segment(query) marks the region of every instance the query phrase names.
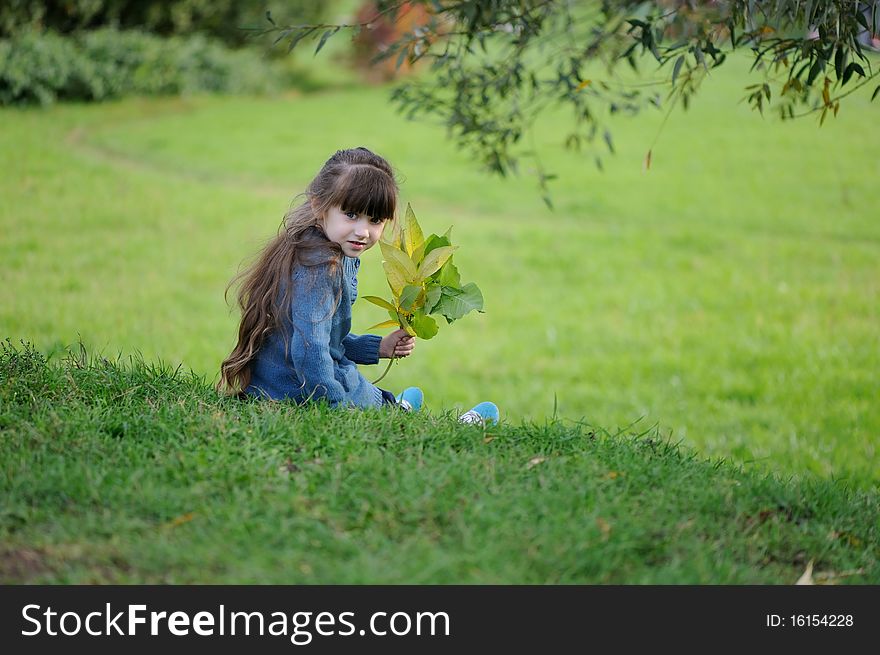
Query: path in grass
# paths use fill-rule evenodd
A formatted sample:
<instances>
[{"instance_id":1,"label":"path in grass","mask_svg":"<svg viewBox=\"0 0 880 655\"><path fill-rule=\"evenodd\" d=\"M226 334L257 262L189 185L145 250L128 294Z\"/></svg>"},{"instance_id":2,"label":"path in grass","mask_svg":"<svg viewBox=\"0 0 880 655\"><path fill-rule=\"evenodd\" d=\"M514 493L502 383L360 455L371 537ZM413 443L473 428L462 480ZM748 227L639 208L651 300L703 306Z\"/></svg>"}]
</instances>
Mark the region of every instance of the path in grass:
<instances>
[{"instance_id":1,"label":"path in grass","mask_svg":"<svg viewBox=\"0 0 880 655\"><path fill-rule=\"evenodd\" d=\"M660 427L662 433L712 454L792 473L812 472L872 485L880 473L874 442L880 430L880 408L875 400L880 364L878 305L880 229L871 215L878 173L877 136L864 130L876 110L859 94L819 131L810 121L784 125L757 117L740 104L739 81L719 70L690 113L673 115L656 146L650 175L640 165L661 116L615 124L616 157L605 160L605 173L558 146L562 134L544 126L537 139L548 146L544 166L563 174L554 190L555 213L547 212L529 180L489 180L432 125L406 123L388 109L385 90L360 88L297 98L138 100L92 107L70 106L43 111L3 111L0 189L4 286L0 289L0 324L4 335L32 340L48 351L82 339L105 354L139 351L212 377L234 336L235 319L223 302L223 289L239 264L273 233L287 205L324 158L338 147L366 144L388 156L401 172L403 195L429 230L442 231L453 223L462 275L479 283L486 296L486 315L469 317L418 348L416 356L394 368L385 381L394 390L414 383L426 389L428 407L437 411L492 398L512 421L558 416L605 426ZM387 294L375 252L365 254L361 293ZM356 307L356 331L382 319L377 308Z\"/></svg>"}]
</instances>

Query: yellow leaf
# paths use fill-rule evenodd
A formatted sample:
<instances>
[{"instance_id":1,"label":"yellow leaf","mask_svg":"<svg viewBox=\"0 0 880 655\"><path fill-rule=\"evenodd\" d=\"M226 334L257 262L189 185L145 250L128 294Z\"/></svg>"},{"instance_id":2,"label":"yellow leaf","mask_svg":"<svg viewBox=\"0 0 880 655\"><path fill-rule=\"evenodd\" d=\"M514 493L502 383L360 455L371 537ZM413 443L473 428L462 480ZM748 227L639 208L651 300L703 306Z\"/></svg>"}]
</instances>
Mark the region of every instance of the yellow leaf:
<instances>
[{"instance_id":1,"label":"yellow leaf","mask_svg":"<svg viewBox=\"0 0 880 655\"><path fill-rule=\"evenodd\" d=\"M414 330L406 318L402 313L398 313L399 322L402 329L406 331L408 335L413 337L417 336Z\"/></svg>"},{"instance_id":2,"label":"yellow leaf","mask_svg":"<svg viewBox=\"0 0 880 655\"><path fill-rule=\"evenodd\" d=\"M409 202L407 205L403 229L403 248L407 255L412 255L416 249L424 243L424 236Z\"/></svg>"},{"instance_id":3,"label":"yellow leaf","mask_svg":"<svg viewBox=\"0 0 880 655\"><path fill-rule=\"evenodd\" d=\"M383 266L391 289L395 297L398 298L402 290L406 285L406 280L400 273L397 267L392 265L387 262L383 262Z\"/></svg>"},{"instance_id":4,"label":"yellow leaf","mask_svg":"<svg viewBox=\"0 0 880 655\"><path fill-rule=\"evenodd\" d=\"M839 579L844 577L861 575L865 575L865 569L861 568L857 569L847 570L839 572L832 572L834 571L816 573L813 580L819 584L836 584Z\"/></svg>"},{"instance_id":5,"label":"yellow leaf","mask_svg":"<svg viewBox=\"0 0 880 655\"><path fill-rule=\"evenodd\" d=\"M195 515L195 512L190 512L177 517L162 526L167 529L177 527L186 523L194 519Z\"/></svg>"},{"instance_id":6,"label":"yellow leaf","mask_svg":"<svg viewBox=\"0 0 880 655\"><path fill-rule=\"evenodd\" d=\"M452 255L458 246L442 246L431 251L425 258L418 270L418 279L424 280L441 268Z\"/></svg>"},{"instance_id":7,"label":"yellow leaf","mask_svg":"<svg viewBox=\"0 0 880 655\"><path fill-rule=\"evenodd\" d=\"M388 244L380 244L384 260L392 262L399 267L405 279L409 282L414 282L417 276L417 269L408 255L401 250Z\"/></svg>"},{"instance_id":8,"label":"yellow leaf","mask_svg":"<svg viewBox=\"0 0 880 655\"><path fill-rule=\"evenodd\" d=\"M380 243L387 243L396 247L398 247L401 236L401 222L399 218L395 218L391 223L391 229L386 228L383 232Z\"/></svg>"},{"instance_id":9,"label":"yellow leaf","mask_svg":"<svg viewBox=\"0 0 880 655\"><path fill-rule=\"evenodd\" d=\"M651 165L652 157L652 152L653 151L649 150L646 155L645 159L644 160L644 170L649 170Z\"/></svg>"},{"instance_id":10,"label":"yellow leaf","mask_svg":"<svg viewBox=\"0 0 880 655\"><path fill-rule=\"evenodd\" d=\"M424 252L427 242L423 242L423 243L416 247L411 254L411 258L414 264L418 267L423 259L424 257Z\"/></svg>"},{"instance_id":11,"label":"yellow leaf","mask_svg":"<svg viewBox=\"0 0 880 655\"><path fill-rule=\"evenodd\" d=\"M382 322L367 328L369 330L379 329L383 329L391 327L399 327L398 321L392 320L389 320Z\"/></svg>"},{"instance_id":12,"label":"yellow leaf","mask_svg":"<svg viewBox=\"0 0 880 655\"><path fill-rule=\"evenodd\" d=\"M394 294L395 298L399 298L403 288L415 280L417 273L416 269L410 258L403 252L396 248L388 244L380 243L383 256L385 260L383 264L389 283Z\"/></svg>"},{"instance_id":13,"label":"yellow leaf","mask_svg":"<svg viewBox=\"0 0 880 655\"><path fill-rule=\"evenodd\" d=\"M362 296L362 299L385 309L395 311L396 309L394 305L387 301L381 298L374 296Z\"/></svg>"},{"instance_id":14,"label":"yellow leaf","mask_svg":"<svg viewBox=\"0 0 880 655\"><path fill-rule=\"evenodd\" d=\"M546 460L546 458L542 456L536 456L529 460L527 465L527 469L530 469Z\"/></svg>"},{"instance_id":15,"label":"yellow leaf","mask_svg":"<svg viewBox=\"0 0 880 655\"><path fill-rule=\"evenodd\" d=\"M577 91L580 91L587 87L587 86L591 84L592 80L590 79L586 79L581 82L576 88Z\"/></svg>"}]
</instances>

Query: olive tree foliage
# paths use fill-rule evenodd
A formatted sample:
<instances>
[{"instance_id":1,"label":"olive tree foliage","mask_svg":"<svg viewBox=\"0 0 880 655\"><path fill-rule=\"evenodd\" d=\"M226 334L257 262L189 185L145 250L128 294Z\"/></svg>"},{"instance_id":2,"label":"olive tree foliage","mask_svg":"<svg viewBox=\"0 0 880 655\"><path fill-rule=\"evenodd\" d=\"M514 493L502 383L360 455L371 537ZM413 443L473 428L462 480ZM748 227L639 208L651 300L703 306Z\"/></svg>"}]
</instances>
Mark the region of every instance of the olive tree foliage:
<instances>
[{"instance_id":1,"label":"olive tree foliage","mask_svg":"<svg viewBox=\"0 0 880 655\"><path fill-rule=\"evenodd\" d=\"M743 95L758 113L771 108L786 120L814 113L822 123L829 113L836 115L843 98L877 77L867 46L878 31L880 0L660 0L656 1L560 0L379 0L375 18L368 23L342 24L276 25L267 13L271 31L291 49L313 39L316 53L336 33L357 33L399 20L418 3L427 8L426 18L378 54L377 59L393 57L399 63L429 62L431 74L404 77L393 91L392 99L407 116L439 116L459 144L481 160L492 171L503 176L516 169L521 156L533 156L542 189L553 176L544 171L527 135L540 114L561 106L569 117L566 146L577 149L589 146L599 166L605 150L615 152L608 124L615 113L635 114L647 106L686 109L706 76L735 50L751 50L754 61ZM645 165L650 166L651 150L647 151Z\"/></svg>"}]
</instances>

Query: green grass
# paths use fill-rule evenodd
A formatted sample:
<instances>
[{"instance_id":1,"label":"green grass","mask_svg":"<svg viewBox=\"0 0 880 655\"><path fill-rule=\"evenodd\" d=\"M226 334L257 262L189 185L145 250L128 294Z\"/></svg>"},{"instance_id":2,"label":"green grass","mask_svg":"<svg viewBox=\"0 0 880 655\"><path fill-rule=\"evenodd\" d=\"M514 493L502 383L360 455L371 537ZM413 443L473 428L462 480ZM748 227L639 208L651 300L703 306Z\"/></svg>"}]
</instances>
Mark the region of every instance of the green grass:
<instances>
[{"instance_id":1,"label":"green grass","mask_svg":"<svg viewBox=\"0 0 880 655\"><path fill-rule=\"evenodd\" d=\"M341 146L368 145L388 157L401 173L403 203L412 202L422 224L435 233L455 224L456 259L465 281L477 281L486 296L486 314L464 318L394 368L382 384L395 391L414 383L425 389L428 408L437 413L492 398L511 424L556 416L616 430L634 423L711 456L789 475L816 474L868 487L880 480L875 438L880 433L878 317L880 227L875 216L879 137L869 87L847 99L838 116L819 129L814 118L786 124L753 114L740 99L747 61L735 60L712 74L690 112L674 112L653 148L653 167L647 174L641 164L663 118L659 112L614 123L616 153L599 173L588 156L564 151L563 131L551 120L537 129L546 167L562 176L553 188L555 212L546 210L531 178L489 179L434 124L405 122L387 105L387 89L363 87L329 69L317 77L324 93L267 98L134 99L107 105L0 111L0 272L0 335L30 340L46 353L59 353L81 338L90 350L112 356L137 352L213 377L232 345L237 320L223 301L223 289L240 264L273 234L285 209L328 155ZM376 251L364 254L360 293L387 295ZM360 302L355 308L355 332L383 319L382 310ZM380 367L364 368L369 379L379 377Z\"/></svg>"},{"instance_id":2,"label":"green grass","mask_svg":"<svg viewBox=\"0 0 880 655\"><path fill-rule=\"evenodd\" d=\"M113 362L78 352L50 364L34 349L4 343L0 357L0 583L445 583L794 584L811 562L816 583L869 584L880 583L880 499L876 491L855 490L840 482L764 475L751 468L705 459L665 439L656 430L610 433L588 424L568 421L500 425L490 429L459 425L449 413L412 415L379 410L343 412L325 408L221 399L197 376L160 364L136 360Z\"/></svg>"}]
</instances>

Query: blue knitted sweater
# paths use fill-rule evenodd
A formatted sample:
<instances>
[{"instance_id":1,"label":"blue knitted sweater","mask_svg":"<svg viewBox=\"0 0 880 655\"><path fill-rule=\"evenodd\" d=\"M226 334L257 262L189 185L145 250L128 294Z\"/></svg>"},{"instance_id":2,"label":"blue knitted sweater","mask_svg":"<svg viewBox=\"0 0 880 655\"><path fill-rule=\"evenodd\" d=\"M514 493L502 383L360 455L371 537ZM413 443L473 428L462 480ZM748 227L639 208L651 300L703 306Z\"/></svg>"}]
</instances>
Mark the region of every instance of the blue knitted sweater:
<instances>
[{"instance_id":1,"label":"blue knitted sweater","mask_svg":"<svg viewBox=\"0 0 880 655\"><path fill-rule=\"evenodd\" d=\"M382 405L382 392L359 373L356 364L376 364L379 360L380 335L351 335L351 308L357 296L357 275L360 259L343 256L340 276L330 276L328 264L295 267L291 280L293 302L283 330L276 330L267 335L251 365L251 381L246 391L249 395L280 400L289 398L299 403L324 398L333 406L377 407Z\"/></svg>"}]
</instances>

